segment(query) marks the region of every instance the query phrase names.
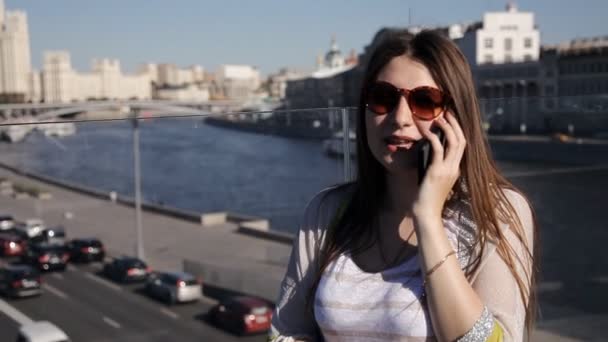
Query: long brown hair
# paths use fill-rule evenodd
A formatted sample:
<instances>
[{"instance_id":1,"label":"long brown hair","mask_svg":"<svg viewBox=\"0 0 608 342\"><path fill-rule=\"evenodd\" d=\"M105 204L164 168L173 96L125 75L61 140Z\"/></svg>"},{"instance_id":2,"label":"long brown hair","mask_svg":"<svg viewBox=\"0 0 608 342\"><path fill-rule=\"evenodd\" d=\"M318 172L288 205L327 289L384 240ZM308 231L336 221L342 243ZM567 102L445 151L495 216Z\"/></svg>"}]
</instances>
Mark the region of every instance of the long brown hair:
<instances>
[{"instance_id":1,"label":"long brown hair","mask_svg":"<svg viewBox=\"0 0 608 342\"><path fill-rule=\"evenodd\" d=\"M535 290L538 274L538 231L534 223L533 250L530 250L522 224L515 210L502 190L509 189L519 192L499 171L491 155L487 138L482 129L480 111L470 68L464 56L453 42L437 33L427 30L412 36L406 31L393 31L379 44L370 58L363 78L357 116L357 180L347 186L354 186L353 195L343 213L328 231L320 252L315 282L308 295L309 308L321 276L327 266L342 253L349 251L355 254L374 245L377 235L372 232L372 224L385 194L385 170L372 154L366 137L364 91L377 77L382 68L394 58L405 55L424 64L440 88L452 96L451 109L462 125L467 145L461 164L461 179L466 183L466 191L461 187L454 188L456 199L465 197L470 201L472 214L478 229L475 244L480 250L467 269L466 275L469 280L479 267L487 240L496 241L497 252L509 267L520 289L520 295L526 308L526 325L529 335L536 318L537 295ZM499 221L508 223L517 239L525 246L528 255L523 259L518 257L500 229ZM515 259L522 264L526 279L522 279L517 272ZM532 264L531 271L526 265Z\"/></svg>"}]
</instances>

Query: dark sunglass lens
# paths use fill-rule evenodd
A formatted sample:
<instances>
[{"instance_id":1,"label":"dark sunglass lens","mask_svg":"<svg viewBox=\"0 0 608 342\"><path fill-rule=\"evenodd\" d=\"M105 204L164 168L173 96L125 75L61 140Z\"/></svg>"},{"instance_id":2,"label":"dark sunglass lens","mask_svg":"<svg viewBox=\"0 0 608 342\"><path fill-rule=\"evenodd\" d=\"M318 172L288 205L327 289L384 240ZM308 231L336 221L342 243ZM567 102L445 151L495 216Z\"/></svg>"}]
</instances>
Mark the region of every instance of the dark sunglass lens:
<instances>
[{"instance_id":1,"label":"dark sunglass lens","mask_svg":"<svg viewBox=\"0 0 608 342\"><path fill-rule=\"evenodd\" d=\"M438 115L443 108L443 95L438 89L428 88L418 88L413 90L411 94L411 105L415 114L419 117L426 119L432 119Z\"/></svg>"},{"instance_id":2,"label":"dark sunglass lens","mask_svg":"<svg viewBox=\"0 0 608 342\"><path fill-rule=\"evenodd\" d=\"M388 84L384 83L374 83L370 88L367 100L367 104L369 109L373 112L377 114L385 114L393 110L395 106L395 98L399 99L398 98L399 93L397 92L395 88Z\"/></svg>"}]
</instances>

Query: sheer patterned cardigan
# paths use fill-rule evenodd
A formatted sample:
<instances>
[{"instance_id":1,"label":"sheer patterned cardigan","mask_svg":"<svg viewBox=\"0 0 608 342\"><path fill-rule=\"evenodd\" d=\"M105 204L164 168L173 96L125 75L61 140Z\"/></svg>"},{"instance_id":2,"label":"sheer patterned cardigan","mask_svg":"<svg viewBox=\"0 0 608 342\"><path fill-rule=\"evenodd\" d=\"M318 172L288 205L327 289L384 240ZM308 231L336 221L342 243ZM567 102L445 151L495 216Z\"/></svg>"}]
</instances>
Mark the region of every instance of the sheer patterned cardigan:
<instances>
[{"instance_id":1,"label":"sheer patterned cardigan","mask_svg":"<svg viewBox=\"0 0 608 342\"><path fill-rule=\"evenodd\" d=\"M343 204L352 194L352 187L337 186L323 190L313 198L307 207L298 233L295 239L290 259L273 315L269 340L274 342L311 341L321 340L313 313L306 307L306 299L318 269L318 256L327 228ZM526 311L519 292L519 287L508 266L497 253L495 242L488 241L478 269L468 280L485 305L484 312L469 333L465 334L459 341L523 341ZM447 235L455 250L462 269L466 271L479 252L479 248L472 247L477 228L472 219L470 204L467 200L447 201L444 212L443 220ZM505 194L515 209L521 221L529 247L532 248L533 230L533 221L530 208L525 198L513 190L505 190ZM501 225L503 233L520 260L526 260L526 249L505 223ZM524 282L529 285L529 279L525 275L522 264L528 267L528 275L532 266L529 262L524 263L516 260L516 271ZM492 331L494 324L501 330L502 338L495 338L496 330Z\"/></svg>"}]
</instances>

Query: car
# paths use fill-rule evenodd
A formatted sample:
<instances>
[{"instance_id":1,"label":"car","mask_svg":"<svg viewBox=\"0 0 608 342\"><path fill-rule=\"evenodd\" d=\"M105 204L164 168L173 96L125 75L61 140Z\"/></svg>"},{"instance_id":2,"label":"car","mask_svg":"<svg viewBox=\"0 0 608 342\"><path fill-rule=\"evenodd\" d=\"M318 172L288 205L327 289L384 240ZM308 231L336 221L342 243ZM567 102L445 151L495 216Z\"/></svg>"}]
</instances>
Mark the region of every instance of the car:
<instances>
[{"instance_id":1,"label":"car","mask_svg":"<svg viewBox=\"0 0 608 342\"><path fill-rule=\"evenodd\" d=\"M20 222L15 224L16 228L25 232L29 238L37 237L46 227L43 221L40 219L33 218L35 219L28 219L24 222Z\"/></svg>"},{"instance_id":2,"label":"car","mask_svg":"<svg viewBox=\"0 0 608 342\"><path fill-rule=\"evenodd\" d=\"M69 254L65 246L45 243L39 243L35 244L30 244L26 253L22 257L23 262L37 267L41 270L47 271L56 270L60 270L62 271L66 269L69 258Z\"/></svg>"},{"instance_id":3,"label":"car","mask_svg":"<svg viewBox=\"0 0 608 342\"><path fill-rule=\"evenodd\" d=\"M34 321L36 322L27 323L20 326L16 341L17 342L70 342L69 337L62 330L52 323L47 321Z\"/></svg>"},{"instance_id":4,"label":"car","mask_svg":"<svg viewBox=\"0 0 608 342\"><path fill-rule=\"evenodd\" d=\"M42 293L41 286L41 279L39 271L27 265L14 265L10 264L0 268L0 290L5 296L13 298L18 297L23 297L39 295Z\"/></svg>"},{"instance_id":5,"label":"car","mask_svg":"<svg viewBox=\"0 0 608 342\"><path fill-rule=\"evenodd\" d=\"M272 316L272 306L266 301L260 298L248 296L236 296L224 300L217 305L211 308L208 314L211 323L240 335L266 332L270 329L270 325Z\"/></svg>"},{"instance_id":6,"label":"car","mask_svg":"<svg viewBox=\"0 0 608 342\"><path fill-rule=\"evenodd\" d=\"M199 300L202 296L202 281L199 279L188 273L182 272L162 272L151 274L146 283L145 290L148 295L165 300L169 305L177 303L195 301Z\"/></svg>"},{"instance_id":7,"label":"car","mask_svg":"<svg viewBox=\"0 0 608 342\"><path fill-rule=\"evenodd\" d=\"M145 262L135 257L123 256L114 259L104 265L103 272L106 277L118 282L140 282L146 280L151 270Z\"/></svg>"},{"instance_id":8,"label":"car","mask_svg":"<svg viewBox=\"0 0 608 342\"><path fill-rule=\"evenodd\" d=\"M9 215L0 215L0 230L7 230L13 228L15 224L15 221L13 217Z\"/></svg>"},{"instance_id":9,"label":"car","mask_svg":"<svg viewBox=\"0 0 608 342\"><path fill-rule=\"evenodd\" d=\"M64 228L60 226L56 226L58 227L45 228L41 230L38 234L30 238L31 241L35 243L43 243L45 242L50 244L61 245L65 245L66 241L66 233Z\"/></svg>"},{"instance_id":10,"label":"car","mask_svg":"<svg viewBox=\"0 0 608 342\"><path fill-rule=\"evenodd\" d=\"M0 231L0 254L3 256L20 256L24 254L27 249L27 240L10 229L5 231Z\"/></svg>"},{"instance_id":11,"label":"car","mask_svg":"<svg viewBox=\"0 0 608 342\"><path fill-rule=\"evenodd\" d=\"M93 238L80 238L78 239L74 239L68 242L66 246L70 254L70 261L77 262L90 262L94 261L101 262L105 259L105 250L103 245L99 239Z\"/></svg>"}]
</instances>

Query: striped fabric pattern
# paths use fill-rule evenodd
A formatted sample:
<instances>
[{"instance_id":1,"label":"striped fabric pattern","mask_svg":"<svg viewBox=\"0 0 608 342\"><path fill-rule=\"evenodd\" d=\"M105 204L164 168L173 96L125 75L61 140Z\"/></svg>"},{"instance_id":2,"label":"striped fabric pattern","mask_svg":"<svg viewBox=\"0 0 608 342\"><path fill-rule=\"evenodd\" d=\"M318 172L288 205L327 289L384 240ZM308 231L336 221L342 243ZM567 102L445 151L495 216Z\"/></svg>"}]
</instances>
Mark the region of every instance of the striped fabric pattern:
<instances>
[{"instance_id":1,"label":"striped fabric pattern","mask_svg":"<svg viewBox=\"0 0 608 342\"><path fill-rule=\"evenodd\" d=\"M321 279L316 294L314 310L316 319L326 341L377 341L381 340L402 341L435 341L430 319L423 305L424 301L421 274L417 254L402 264L379 273L367 273L361 270L347 254L343 254L327 268Z\"/></svg>"},{"instance_id":2,"label":"striped fabric pattern","mask_svg":"<svg viewBox=\"0 0 608 342\"><path fill-rule=\"evenodd\" d=\"M419 256L415 255L401 264L378 273L367 273L359 268L347 252L329 265L322 277L316 292L314 310L316 320L326 341L436 341L429 314L425 307ZM457 252L458 259L463 269L468 265L472 234L449 218L450 212L444 219L444 224L449 241Z\"/></svg>"}]
</instances>

